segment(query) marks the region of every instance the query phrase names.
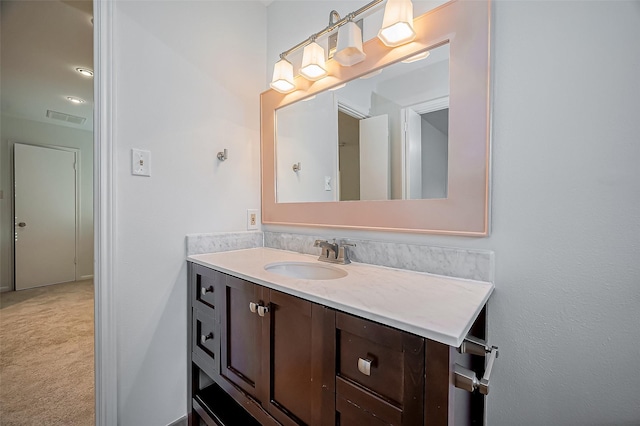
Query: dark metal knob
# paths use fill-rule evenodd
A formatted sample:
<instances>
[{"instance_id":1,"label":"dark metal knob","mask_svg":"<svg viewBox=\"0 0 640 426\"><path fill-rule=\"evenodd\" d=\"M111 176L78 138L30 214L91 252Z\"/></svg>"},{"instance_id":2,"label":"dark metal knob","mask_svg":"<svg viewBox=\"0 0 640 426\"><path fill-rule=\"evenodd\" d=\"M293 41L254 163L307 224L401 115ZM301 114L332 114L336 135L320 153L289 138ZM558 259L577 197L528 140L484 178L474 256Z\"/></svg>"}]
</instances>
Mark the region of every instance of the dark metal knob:
<instances>
[{"instance_id":1,"label":"dark metal knob","mask_svg":"<svg viewBox=\"0 0 640 426\"><path fill-rule=\"evenodd\" d=\"M210 333L206 335L201 335L201 344L206 344L206 341L212 339L213 339L213 333Z\"/></svg>"},{"instance_id":2,"label":"dark metal knob","mask_svg":"<svg viewBox=\"0 0 640 426\"><path fill-rule=\"evenodd\" d=\"M26 227L26 223L24 222L20 222L16 225L19 227Z\"/></svg>"}]
</instances>

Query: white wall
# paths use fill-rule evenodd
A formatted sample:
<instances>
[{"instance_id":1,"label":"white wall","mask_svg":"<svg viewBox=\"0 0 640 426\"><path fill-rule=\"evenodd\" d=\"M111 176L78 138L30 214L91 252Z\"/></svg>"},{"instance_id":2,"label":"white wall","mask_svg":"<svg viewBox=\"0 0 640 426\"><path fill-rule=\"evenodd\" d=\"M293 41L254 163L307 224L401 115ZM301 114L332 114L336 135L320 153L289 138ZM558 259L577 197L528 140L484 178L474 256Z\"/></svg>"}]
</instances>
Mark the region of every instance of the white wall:
<instances>
[{"instance_id":1,"label":"white wall","mask_svg":"<svg viewBox=\"0 0 640 426\"><path fill-rule=\"evenodd\" d=\"M552 2L494 1L493 134L492 232L488 239L328 230L325 235L364 238L495 250L496 256L496 290L488 306L490 341L500 347L500 356L494 369L487 413L489 425L576 425L639 424L640 367L640 308L640 165L640 119L640 48L640 2L596 1ZM279 53L323 26L334 1L274 2L268 9L268 78ZM318 234L318 230L295 227L264 226L268 230L285 230Z\"/></svg>"},{"instance_id":2,"label":"white wall","mask_svg":"<svg viewBox=\"0 0 640 426\"><path fill-rule=\"evenodd\" d=\"M337 107L333 92L327 91L309 100L292 104L278 110L276 114L277 125L276 136L277 152L276 159L277 201L282 203L333 201L337 200L338 190L337 186L338 138ZM297 172L293 172L293 164L300 163L301 169ZM325 189L325 177L330 179L330 190Z\"/></svg>"},{"instance_id":3,"label":"white wall","mask_svg":"<svg viewBox=\"0 0 640 426\"><path fill-rule=\"evenodd\" d=\"M200 232L246 230L246 209L260 207L259 162L259 93L265 88L266 9L260 2L230 2L173 1L167 2L119 1L114 3L114 85L115 119L113 123L116 155L116 225L114 293L117 319L118 357L118 425L166 425L186 414L186 288L185 234ZM130 174L131 151L133 147L151 150L151 177L135 177ZM228 159L224 162L217 161L216 152L228 148Z\"/></svg>"},{"instance_id":4,"label":"white wall","mask_svg":"<svg viewBox=\"0 0 640 426\"><path fill-rule=\"evenodd\" d=\"M12 243L13 223L12 217L13 201L11 167L13 147L13 142L18 142L42 145L53 145L79 149L80 164L79 177L80 189L79 242L78 251L77 278L93 276L93 136L92 132L25 119L2 115L0 129L0 187L3 191L4 197L0 202L0 286L3 291L12 289L13 247Z\"/></svg>"},{"instance_id":5,"label":"white wall","mask_svg":"<svg viewBox=\"0 0 640 426\"><path fill-rule=\"evenodd\" d=\"M446 198L447 193L448 161L448 135L440 131L430 123L423 117L421 120L421 131L422 147L421 151L422 179L422 198Z\"/></svg>"}]
</instances>

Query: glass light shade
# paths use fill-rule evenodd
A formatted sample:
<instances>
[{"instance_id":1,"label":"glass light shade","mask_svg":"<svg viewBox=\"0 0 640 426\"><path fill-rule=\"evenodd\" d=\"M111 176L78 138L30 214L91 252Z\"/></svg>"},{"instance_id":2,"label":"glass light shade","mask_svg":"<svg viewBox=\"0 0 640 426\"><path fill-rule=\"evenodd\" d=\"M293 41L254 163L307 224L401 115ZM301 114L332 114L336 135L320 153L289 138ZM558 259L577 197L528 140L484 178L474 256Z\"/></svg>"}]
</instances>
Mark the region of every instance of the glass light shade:
<instances>
[{"instance_id":1,"label":"glass light shade","mask_svg":"<svg viewBox=\"0 0 640 426\"><path fill-rule=\"evenodd\" d=\"M288 93L293 91L296 87L293 81L293 66L290 62L283 58L276 62L273 68L273 77L270 85L272 89L277 91L281 93Z\"/></svg>"},{"instance_id":2,"label":"glass light shade","mask_svg":"<svg viewBox=\"0 0 640 426\"><path fill-rule=\"evenodd\" d=\"M313 81L319 80L327 75L325 60L325 53L323 48L316 42L314 42L304 47L302 63L300 70L300 74L307 79Z\"/></svg>"},{"instance_id":3,"label":"glass light shade","mask_svg":"<svg viewBox=\"0 0 640 426\"><path fill-rule=\"evenodd\" d=\"M293 67L291 63L285 59L282 59L276 63L274 67L272 82L270 83L270 87L277 91L281 93L288 93L294 90L295 86L293 76Z\"/></svg>"},{"instance_id":4,"label":"glass light shade","mask_svg":"<svg viewBox=\"0 0 640 426\"><path fill-rule=\"evenodd\" d=\"M367 57L363 50L362 39L362 33L360 27L354 22L350 21L344 25L339 29L336 53L334 55L334 59L343 66L351 66L362 61Z\"/></svg>"},{"instance_id":5,"label":"glass light shade","mask_svg":"<svg viewBox=\"0 0 640 426\"><path fill-rule=\"evenodd\" d=\"M385 9L382 27L378 33L378 37L387 47L395 47L411 41L415 38L416 34L413 28L413 5L411 0L388 0Z\"/></svg>"}]
</instances>

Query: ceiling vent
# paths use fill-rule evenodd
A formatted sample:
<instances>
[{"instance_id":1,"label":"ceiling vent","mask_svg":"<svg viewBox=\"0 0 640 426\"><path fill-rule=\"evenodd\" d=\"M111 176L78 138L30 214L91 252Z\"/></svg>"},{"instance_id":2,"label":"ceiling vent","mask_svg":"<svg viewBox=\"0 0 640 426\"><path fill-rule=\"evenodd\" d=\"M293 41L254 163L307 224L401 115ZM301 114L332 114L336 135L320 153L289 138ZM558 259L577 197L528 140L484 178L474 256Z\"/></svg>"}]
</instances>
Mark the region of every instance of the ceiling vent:
<instances>
[{"instance_id":1,"label":"ceiling vent","mask_svg":"<svg viewBox=\"0 0 640 426\"><path fill-rule=\"evenodd\" d=\"M72 115L51 110L47 110L46 116L49 118L63 121L74 124L83 125L87 118Z\"/></svg>"}]
</instances>

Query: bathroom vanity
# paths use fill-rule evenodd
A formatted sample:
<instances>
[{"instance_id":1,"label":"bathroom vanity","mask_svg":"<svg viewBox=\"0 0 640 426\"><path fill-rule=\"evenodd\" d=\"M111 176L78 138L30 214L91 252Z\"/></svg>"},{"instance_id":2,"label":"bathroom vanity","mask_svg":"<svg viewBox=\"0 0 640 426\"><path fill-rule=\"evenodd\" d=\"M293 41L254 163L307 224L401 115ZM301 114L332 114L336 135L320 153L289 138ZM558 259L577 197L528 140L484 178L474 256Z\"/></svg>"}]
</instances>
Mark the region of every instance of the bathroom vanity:
<instances>
[{"instance_id":1,"label":"bathroom vanity","mask_svg":"<svg viewBox=\"0 0 640 426\"><path fill-rule=\"evenodd\" d=\"M483 396L455 389L456 363L464 362L457 351L472 328L477 337L484 338L484 307L493 290L493 283L447 277L356 263L345 265L326 265L314 256L267 248L252 249L189 256L189 296L188 397L189 425L430 425L467 424L482 420ZM484 363L482 357L475 367L481 375Z\"/></svg>"}]
</instances>

